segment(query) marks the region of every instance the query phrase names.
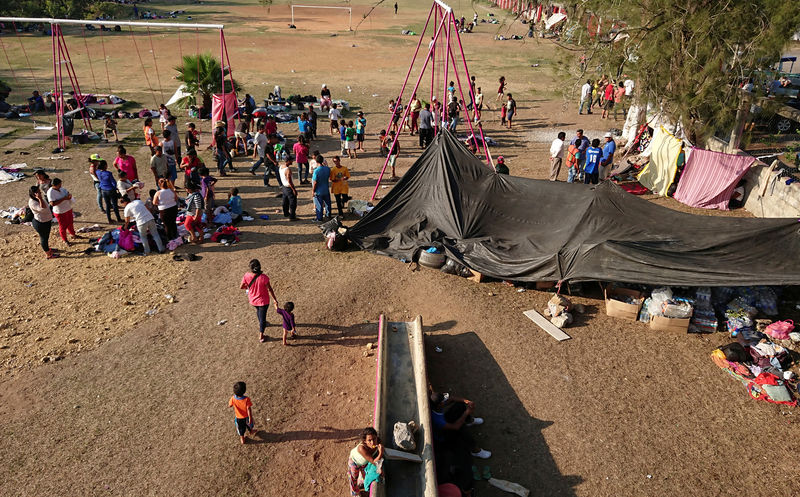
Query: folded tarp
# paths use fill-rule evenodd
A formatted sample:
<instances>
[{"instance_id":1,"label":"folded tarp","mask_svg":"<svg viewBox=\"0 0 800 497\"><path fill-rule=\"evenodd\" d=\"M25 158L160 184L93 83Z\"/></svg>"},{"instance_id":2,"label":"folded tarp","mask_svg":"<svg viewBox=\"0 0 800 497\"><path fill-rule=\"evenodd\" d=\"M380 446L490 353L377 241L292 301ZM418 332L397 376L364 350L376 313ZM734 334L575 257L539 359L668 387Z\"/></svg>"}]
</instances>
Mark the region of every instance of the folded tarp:
<instances>
[{"instance_id":1,"label":"folded tarp","mask_svg":"<svg viewBox=\"0 0 800 497\"><path fill-rule=\"evenodd\" d=\"M650 161L642 170L638 176L639 182L654 193L665 196L674 179L677 168L677 162L682 146L682 140L676 138L663 127L659 126L655 131L649 147Z\"/></svg>"},{"instance_id":2,"label":"folded tarp","mask_svg":"<svg viewBox=\"0 0 800 497\"><path fill-rule=\"evenodd\" d=\"M432 245L440 246L448 256L489 277L520 281L598 280L678 286L731 286L800 284L800 224L797 219L773 219L701 216L678 212L627 193L609 181L596 186L534 180L495 173L446 130L441 131L417 161L379 203L346 233L362 249L408 261Z\"/></svg>"},{"instance_id":3,"label":"folded tarp","mask_svg":"<svg viewBox=\"0 0 800 497\"><path fill-rule=\"evenodd\" d=\"M728 203L737 184L747 172L755 159L749 156L734 155L693 148L680 179L674 198L689 206L702 208L728 210Z\"/></svg>"}]
</instances>

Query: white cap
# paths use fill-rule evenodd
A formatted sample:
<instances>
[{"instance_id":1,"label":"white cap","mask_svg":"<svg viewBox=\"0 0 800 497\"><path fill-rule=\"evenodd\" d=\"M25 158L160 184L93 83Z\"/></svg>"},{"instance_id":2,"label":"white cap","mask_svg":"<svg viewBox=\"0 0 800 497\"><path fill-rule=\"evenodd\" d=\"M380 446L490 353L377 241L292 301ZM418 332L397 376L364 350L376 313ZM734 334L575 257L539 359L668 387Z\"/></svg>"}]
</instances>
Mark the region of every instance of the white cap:
<instances>
[{"instance_id":1,"label":"white cap","mask_svg":"<svg viewBox=\"0 0 800 497\"><path fill-rule=\"evenodd\" d=\"M613 136L611 132L606 132L604 136L606 138L612 138Z\"/></svg>"}]
</instances>

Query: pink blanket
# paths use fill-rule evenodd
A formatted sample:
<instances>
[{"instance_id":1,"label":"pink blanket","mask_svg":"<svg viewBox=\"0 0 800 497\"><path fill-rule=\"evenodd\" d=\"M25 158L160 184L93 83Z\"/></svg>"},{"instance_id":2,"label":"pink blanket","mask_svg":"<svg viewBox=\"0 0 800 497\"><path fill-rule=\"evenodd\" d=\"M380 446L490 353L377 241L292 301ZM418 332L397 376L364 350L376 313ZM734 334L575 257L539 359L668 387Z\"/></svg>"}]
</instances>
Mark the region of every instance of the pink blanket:
<instances>
[{"instance_id":1,"label":"pink blanket","mask_svg":"<svg viewBox=\"0 0 800 497\"><path fill-rule=\"evenodd\" d=\"M740 156L693 148L674 195L675 199L689 206L701 208L727 210L732 193L740 179L744 176L755 159L749 156Z\"/></svg>"}]
</instances>

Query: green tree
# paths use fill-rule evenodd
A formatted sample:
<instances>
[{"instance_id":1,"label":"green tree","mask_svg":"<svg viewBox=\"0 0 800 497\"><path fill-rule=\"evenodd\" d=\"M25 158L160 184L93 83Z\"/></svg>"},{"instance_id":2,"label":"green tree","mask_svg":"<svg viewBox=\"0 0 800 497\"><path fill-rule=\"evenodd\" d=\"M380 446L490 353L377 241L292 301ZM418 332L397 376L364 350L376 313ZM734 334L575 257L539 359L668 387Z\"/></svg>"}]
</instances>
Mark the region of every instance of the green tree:
<instances>
[{"instance_id":1,"label":"green tree","mask_svg":"<svg viewBox=\"0 0 800 497\"><path fill-rule=\"evenodd\" d=\"M174 68L178 73L176 79L184 85L184 91L191 95L178 101L177 105L182 108L186 108L197 103L199 96L205 109L210 109L213 94L222 92L222 83L221 68L219 60L208 54L201 54L197 55L185 55L182 60L182 64ZM225 69L225 93L232 93L228 69ZM234 87L237 92L242 89L234 79Z\"/></svg>"},{"instance_id":2,"label":"green tree","mask_svg":"<svg viewBox=\"0 0 800 497\"><path fill-rule=\"evenodd\" d=\"M568 6L571 22L583 32L579 44L587 56L587 67L594 77L595 68L616 78L626 73L636 77L637 102L658 105L675 123L680 121L693 141L732 122L739 104L738 83L758 68L767 67L776 61L794 33L800 28L800 11L795 3L782 0L632 0L625 2L614 0L587 0L581 3L571 2ZM590 37L586 31L587 21L591 15L603 19L601 36ZM582 72L578 80L586 80Z\"/></svg>"}]
</instances>

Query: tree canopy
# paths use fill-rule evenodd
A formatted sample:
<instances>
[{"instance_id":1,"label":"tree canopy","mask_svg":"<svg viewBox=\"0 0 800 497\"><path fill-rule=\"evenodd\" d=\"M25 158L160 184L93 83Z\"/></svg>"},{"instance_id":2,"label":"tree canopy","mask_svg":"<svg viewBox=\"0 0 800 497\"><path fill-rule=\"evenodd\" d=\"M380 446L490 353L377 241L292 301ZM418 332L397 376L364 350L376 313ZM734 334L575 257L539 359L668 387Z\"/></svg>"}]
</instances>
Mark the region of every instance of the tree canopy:
<instances>
[{"instance_id":1,"label":"tree canopy","mask_svg":"<svg viewBox=\"0 0 800 497\"><path fill-rule=\"evenodd\" d=\"M219 60L210 54L200 54L198 55L184 55L180 65L173 68L179 73L175 78L185 86L184 91L192 95L178 101L178 106L184 108L197 103L197 96L199 95L205 108L210 110L213 93L222 93L222 70ZM238 92L241 88L235 80L233 89L231 87L228 68L225 72L225 92L230 94L234 89Z\"/></svg>"},{"instance_id":2,"label":"tree canopy","mask_svg":"<svg viewBox=\"0 0 800 497\"><path fill-rule=\"evenodd\" d=\"M739 99L735 91L742 78L751 76L756 69L768 67L776 62L792 36L800 27L800 10L795 2L779 0L632 0L625 2L614 0L587 0L583 2L569 2L568 10L574 31L581 33L571 40L585 50L587 71L594 77L596 68L616 79L624 73L635 76L637 85L636 100L660 106L673 121L682 123L690 136L700 136L733 120ZM595 34L599 24L600 35ZM582 73L579 79L587 79Z\"/></svg>"}]
</instances>

